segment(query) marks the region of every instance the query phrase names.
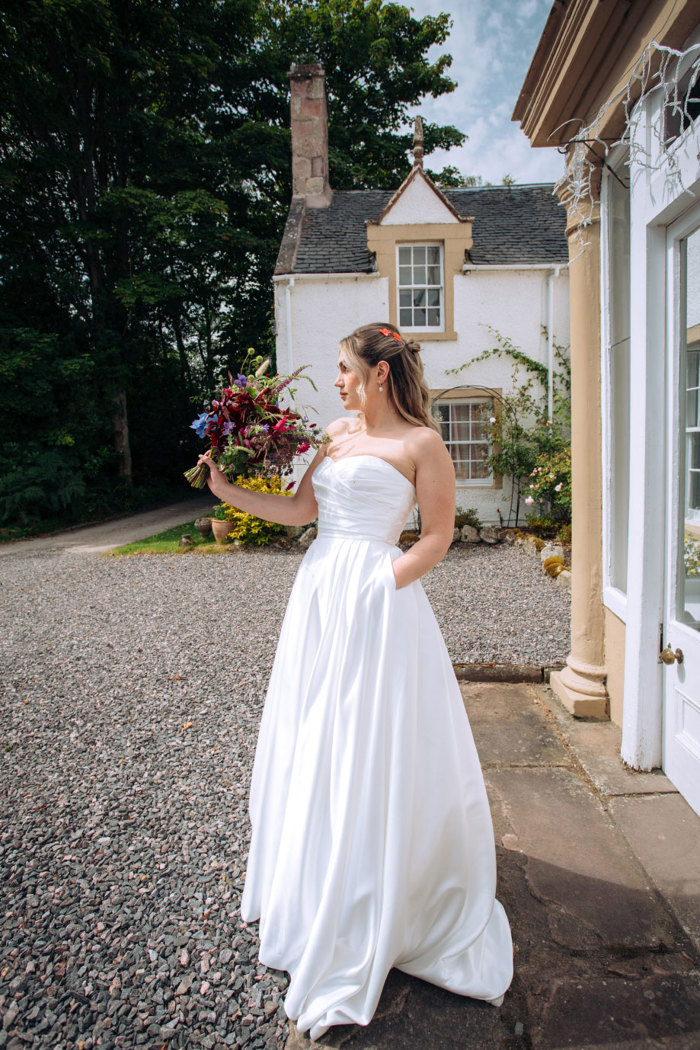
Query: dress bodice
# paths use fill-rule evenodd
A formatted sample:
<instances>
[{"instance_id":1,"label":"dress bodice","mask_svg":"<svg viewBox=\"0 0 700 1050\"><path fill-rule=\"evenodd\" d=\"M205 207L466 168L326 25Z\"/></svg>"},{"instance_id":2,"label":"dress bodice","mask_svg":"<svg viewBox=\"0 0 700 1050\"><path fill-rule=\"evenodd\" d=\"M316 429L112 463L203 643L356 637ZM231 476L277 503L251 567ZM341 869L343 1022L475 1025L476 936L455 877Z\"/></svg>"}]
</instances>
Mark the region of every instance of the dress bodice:
<instances>
[{"instance_id":1,"label":"dress bodice","mask_svg":"<svg viewBox=\"0 0 700 1050\"><path fill-rule=\"evenodd\" d=\"M318 538L372 539L395 544L416 501L415 487L401 472L386 460L370 454L359 454L333 460L327 455L314 471L312 482L319 510L318 525Z\"/></svg>"}]
</instances>

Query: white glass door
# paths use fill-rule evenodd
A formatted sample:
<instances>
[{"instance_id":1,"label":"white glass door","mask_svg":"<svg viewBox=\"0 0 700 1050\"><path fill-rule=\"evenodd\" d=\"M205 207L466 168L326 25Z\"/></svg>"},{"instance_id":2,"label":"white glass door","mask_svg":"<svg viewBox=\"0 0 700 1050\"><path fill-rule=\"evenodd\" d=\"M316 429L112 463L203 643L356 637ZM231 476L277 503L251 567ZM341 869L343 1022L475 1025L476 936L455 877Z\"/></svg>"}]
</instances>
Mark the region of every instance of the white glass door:
<instances>
[{"instance_id":1,"label":"white glass door","mask_svg":"<svg viewBox=\"0 0 700 1050\"><path fill-rule=\"evenodd\" d=\"M666 595L661 657L664 677L664 770L695 810L700 813L700 209L696 208L668 229L668 316L667 360L668 390Z\"/></svg>"}]
</instances>

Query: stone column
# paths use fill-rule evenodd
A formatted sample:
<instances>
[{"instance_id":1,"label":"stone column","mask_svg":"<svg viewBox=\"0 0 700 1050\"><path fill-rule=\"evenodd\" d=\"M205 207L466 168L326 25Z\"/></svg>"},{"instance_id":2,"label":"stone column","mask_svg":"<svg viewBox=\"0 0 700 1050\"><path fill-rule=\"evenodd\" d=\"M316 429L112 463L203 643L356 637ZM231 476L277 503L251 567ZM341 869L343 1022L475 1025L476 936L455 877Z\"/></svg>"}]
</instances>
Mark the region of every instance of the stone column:
<instances>
[{"instance_id":1,"label":"stone column","mask_svg":"<svg viewBox=\"0 0 700 1050\"><path fill-rule=\"evenodd\" d=\"M301 65L293 64L288 75L290 80L293 197L304 197L307 207L322 208L330 205L332 194L329 181L327 107L324 70L318 63Z\"/></svg>"},{"instance_id":2,"label":"stone column","mask_svg":"<svg viewBox=\"0 0 700 1050\"><path fill-rule=\"evenodd\" d=\"M599 194L601 168L597 166L591 170L591 192L584 201L574 199L569 186L563 185L561 196L567 207L567 233L570 263L569 274L571 346L572 446L572 601L571 650L563 670L552 674L550 686L574 716L603 719L609 717L604 650L604 609L602 601L602 450L601 381L600 213Z\"/></svg>"}]
</instances>

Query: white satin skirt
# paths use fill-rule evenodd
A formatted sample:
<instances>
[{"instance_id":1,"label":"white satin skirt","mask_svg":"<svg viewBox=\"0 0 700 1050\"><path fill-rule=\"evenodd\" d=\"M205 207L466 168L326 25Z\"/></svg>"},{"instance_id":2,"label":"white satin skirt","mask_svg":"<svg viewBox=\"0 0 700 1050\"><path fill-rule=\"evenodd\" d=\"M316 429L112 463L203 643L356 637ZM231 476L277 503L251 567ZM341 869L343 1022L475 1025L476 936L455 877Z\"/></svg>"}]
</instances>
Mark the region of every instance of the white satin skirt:
<instances>
[{"instance_id":1,"label":"white satin skirt","mask_svg":"<svg viewBox=\"0 0 700 1050\"><path fill-rule=\"evenodd\" d=\"M291 974L284 1010L313 1040L336 1024L369 1024L392 966L463 996L498 1002L512 980L512 944L508 919L495 897L496 869L493 829L481 768L448 651L420 581L397 590L391 564L401 550L380 540L317 538L301 563L285 615L260 728L250 798L252 837L242 907L244 921L260 920L260 962Z\"/></svg>"}]
</instances>

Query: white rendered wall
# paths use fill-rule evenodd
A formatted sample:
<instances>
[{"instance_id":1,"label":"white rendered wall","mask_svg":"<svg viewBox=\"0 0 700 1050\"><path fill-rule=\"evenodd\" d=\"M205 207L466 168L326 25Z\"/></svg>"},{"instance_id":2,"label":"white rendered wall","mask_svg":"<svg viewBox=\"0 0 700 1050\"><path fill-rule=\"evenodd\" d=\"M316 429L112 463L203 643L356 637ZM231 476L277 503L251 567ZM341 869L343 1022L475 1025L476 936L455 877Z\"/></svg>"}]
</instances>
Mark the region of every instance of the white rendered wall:
<instances>
[{"instance_id":1,"label":"white rendered wall","mask_svg":"<svg viewBox=\"0 0 700 1050\"><path fill-rule=\"evenodd\" d=\"M459 338L454 341L425 341L422 354L428 385L434 393L453 387L478 385L499 388L505 393L511 389L514 364L510 358L493 357L463 370L457 378L445 373L467 362L498 343L489 326L531 357L547 363L547 339L541 328L548 320L548 269L471 271L454 277L455 327ZM318 389L317 393L308 383L298 383L297 406L311 405L318 411L309 415L321 428L345 413L334 383L337 373L337 353L340 340L364 323L388 320L388 280L374 275L330 276L281 278L275 280L275 304L277 331L277 368L283 373L306 363ZM506 480L502 489L458 483L458 505L463 508L474 507L484 523L498 523L498 508L506 517L511 495ZM560 345L569 346L568 274L564 267L552 282L554 298L554 341ZM292 355L288 358L290 326ZM521 503L521 522L527 508Z\"/></svg>"},{"instance_id":2,"label":"white rendered wall","mask_svg":"<svg viewBox=\"0 0 700 1050\"><path fill-rule=\"evenodd\" d=\"M419 174L399 197L382 222L383 226L412 224L417 222L424 223L458 223L459 221L454 214L443 202L432 187Z\"/></svg>"},{"instance_id":3,"label":"white rendered wall","mask_svg":"<svg viewBox=\"0 0 700 1050\"><path fill-rule=\"evenodd\" d=\"M505 394L513 389L514 362L508 356L488 358L462 370L458 376L446 375L447 371L465 364L485 351L498 345L495 331L529 356L543 363L547 363L547 338L543 331L548 321L548 278L550 270L471 270L454 278L455 328L459 340L425 342L422 355L429 385L434 392L457 386L483 386L499 389ZM485 488L462 483L458 484L458 503L463 509L474 506L483 522L498 523L498 508L506 518L510 502L510 488L505 478L502 489ZM568 271L563 267L552 282L554 299L553 328L555 343L569 347ZM521 523L527 509L521 502ZM520 382L527 378L524 370L520 369Z\"/></svg>"}]
</instances>

